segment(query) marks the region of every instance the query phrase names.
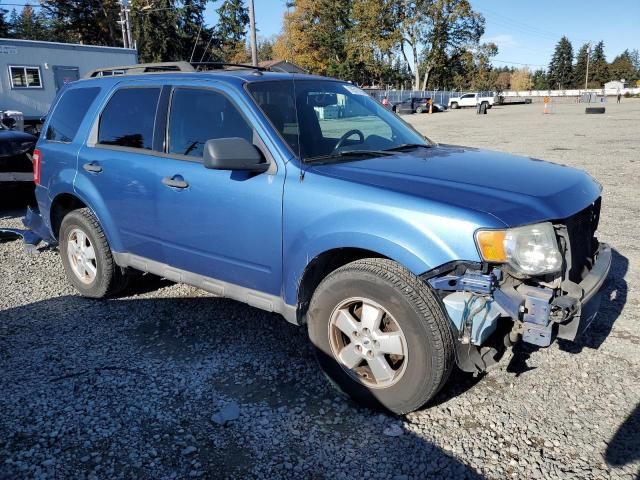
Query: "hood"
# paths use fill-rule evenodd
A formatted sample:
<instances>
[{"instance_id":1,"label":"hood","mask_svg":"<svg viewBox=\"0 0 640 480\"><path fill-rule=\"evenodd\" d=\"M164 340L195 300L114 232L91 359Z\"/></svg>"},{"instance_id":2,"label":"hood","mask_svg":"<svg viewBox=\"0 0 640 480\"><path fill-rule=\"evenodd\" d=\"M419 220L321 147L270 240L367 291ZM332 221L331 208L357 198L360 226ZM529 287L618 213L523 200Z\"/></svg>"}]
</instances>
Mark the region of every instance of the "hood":
<instances>
[{"instance_id":1,"label":"hood","mask_svg":"<svg viewBox=\"0 0 640 480\"><path fill-rule=\"evenodd\" d=\"M489 214L496 217L508 226L515 226L550 220L558 220L566 218L585 208L600 196L601 186L590 176L581 170L536 159L471 148L446 145L435 145L428 149L418 148L414 152L349 162L313 166L311 170L315 173L429 199L433 201Z\"/></svg>"}]
</instances>

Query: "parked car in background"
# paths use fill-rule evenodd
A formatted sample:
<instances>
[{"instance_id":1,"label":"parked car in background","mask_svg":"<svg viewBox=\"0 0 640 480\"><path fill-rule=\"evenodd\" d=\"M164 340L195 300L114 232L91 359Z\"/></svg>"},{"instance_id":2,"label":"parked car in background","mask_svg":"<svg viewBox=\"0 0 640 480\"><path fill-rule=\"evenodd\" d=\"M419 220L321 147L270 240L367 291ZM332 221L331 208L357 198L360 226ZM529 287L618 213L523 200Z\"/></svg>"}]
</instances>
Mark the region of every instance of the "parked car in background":
<instances>
[{"instance_id":1,"label":"parked car in background","mask_svg":"<svg viewBox=\"0 0 640 480\"><path fill-rule=\"evenodd\" d=\"M448 107L451 109L463 108L468 107L475 107L480 104L486 103L487 108L491 108L495 102L495 97L491 96L482 96L478 93L468 93L458 97L451 97L448 102Z\"/></svg>"},{"instance_id":2,"label":"parked car in background","mask_svg":"<svg viewBox=\"0 0 640 480\"><path fill-rule=\"evenodd\" d=\"M210 73L161 73L97 78L70 83L54 102L33 156L41 234L57 242L68 280L83 297L104 298L124 289L132 270L142 270L280 314L293 323L305 326L320 366L339 389L366 404L404 413L420 408L442 388L455 365L476 375L497 364L507 347L520 341L546 348L557 338L571 340L597 315L601 287L611 266L612 249L596 240L602 188L589 174L569 167L503 153L433 143L357 87L336 79L250 69ZM320 115L317 110L340 105L342 115ZM261 335L262 324L255 323L251 335Z\"/></svg>"},{"instance_id":3,"label":"parked car in background","mask_svg":"<svg viewBox=\"0 0 640 480\"><path fill-rule=\"evenodd\" d=\"M8 186L33 186L33 171L32 154L37 141L37 137L28 133L11 129L10 126L14 125L12 117L0 122L0 190L5 191ZM9 122L9 127L4 123Z\"/></svg>"},{"instance_id":4,"label":"parked car in background","mask_svg":"<svg viewBox=\"0 0 640 480\"><path fill-rule=\"evenodd\" d=\"M401 102L398 102L392 105L391 110L399 114L425 113L429 113L429 97L411 97ZM440 104L434 103L432 107L432 112L435 113L441 112L446 110L446 107Z\"/></svg>"}]
</instances>

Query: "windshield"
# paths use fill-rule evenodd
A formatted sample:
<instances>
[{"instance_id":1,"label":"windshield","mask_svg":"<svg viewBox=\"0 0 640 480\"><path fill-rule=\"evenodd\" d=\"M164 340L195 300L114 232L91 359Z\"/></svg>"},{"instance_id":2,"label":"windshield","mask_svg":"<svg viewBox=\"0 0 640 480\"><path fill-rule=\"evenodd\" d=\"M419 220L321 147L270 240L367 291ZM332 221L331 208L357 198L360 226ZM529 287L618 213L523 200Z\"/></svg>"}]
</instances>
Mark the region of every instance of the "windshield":
<instances>
[{"instance_id":1,"label":"windshield","mask_svg":"<svg viewBox=\"0 0 640 480\"><path fill-rule=\"evenodd\" d=\"M428 140L418 133L360 89L350 84L329 80L283 80L250 83L246 88L296 155L304 161L348 158L356 159L360 156L373 155L408 147L429 146Z\"/></svg>"}]
</instances>

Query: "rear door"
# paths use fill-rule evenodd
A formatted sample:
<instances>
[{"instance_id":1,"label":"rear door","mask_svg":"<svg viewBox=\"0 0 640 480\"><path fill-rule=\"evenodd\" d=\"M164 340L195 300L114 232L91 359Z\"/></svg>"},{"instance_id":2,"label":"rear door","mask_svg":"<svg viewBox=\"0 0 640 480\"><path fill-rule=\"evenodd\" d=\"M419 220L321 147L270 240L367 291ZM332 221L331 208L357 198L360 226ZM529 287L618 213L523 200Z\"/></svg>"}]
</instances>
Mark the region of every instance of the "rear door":
<instances>
[{"instance_id":1,"label":"rear door","mask_svg":"<svg viewBox=\"0 0 640 480\"><path fill-rule=\"evenodd\" d=\"M59 180L57 176L62 172L71 176L75 170L79 147L78 142L73 140L77 137L84 119L90 116L92 104L100 92L100 88L95 86L79 88L70 88L61 93L51 113L46 120L44 125L45 131L41 134L37 148L41 150L41 188L55 187L51 184Z\"/></svg>"},{"instance_id":2,"label":"rear door","mask_svg":"<svg viewBox=\"0 0 640 480\"><path fill-rule=\"evenodd\" d=\"M157 196L160 187L157 169L162 160L158 155L154 141L156 114L162 95L162 85L145 84L124 85L114 91L100 114L95 135L79 152L77 187L92 192L94 199L112 220L124 251L159 261L163 261L163 250L158 238L157 218L158 212Z\"/></svg>"}]
</instances>

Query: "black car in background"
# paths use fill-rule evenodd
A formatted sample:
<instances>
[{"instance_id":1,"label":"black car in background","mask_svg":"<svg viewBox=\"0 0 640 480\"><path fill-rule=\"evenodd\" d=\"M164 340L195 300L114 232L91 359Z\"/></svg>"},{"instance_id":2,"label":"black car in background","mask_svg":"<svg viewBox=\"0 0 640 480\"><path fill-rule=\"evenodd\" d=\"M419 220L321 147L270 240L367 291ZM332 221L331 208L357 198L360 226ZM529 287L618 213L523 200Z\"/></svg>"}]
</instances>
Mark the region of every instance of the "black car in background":
<instances>
[{"instance_id":1,"label":"black car in background","mask_svg":"<svg viewBox=\"0 0 640 480\"><path fill-rule=\"evenodd\" d=\"M32 155L38 137L21 131L13 130L4 123L0 121L0 204L4 203L7 197L13 194L16 188L29 189L34 189Z\"/></svg>"},{"instance_id":2,"label":"black car in background","mask_svg":"<svg viewBox=\"0 0 640 480\"><path fill-rule=\"evenodd\" d=\"M428 113L429 109L429 97L411 97L403 101L393 104L391 108L395 113L402 114L424 113ZM435 102L432 107L432 113L443 112L447 108Z\"/></svg>"}]
</instances>

